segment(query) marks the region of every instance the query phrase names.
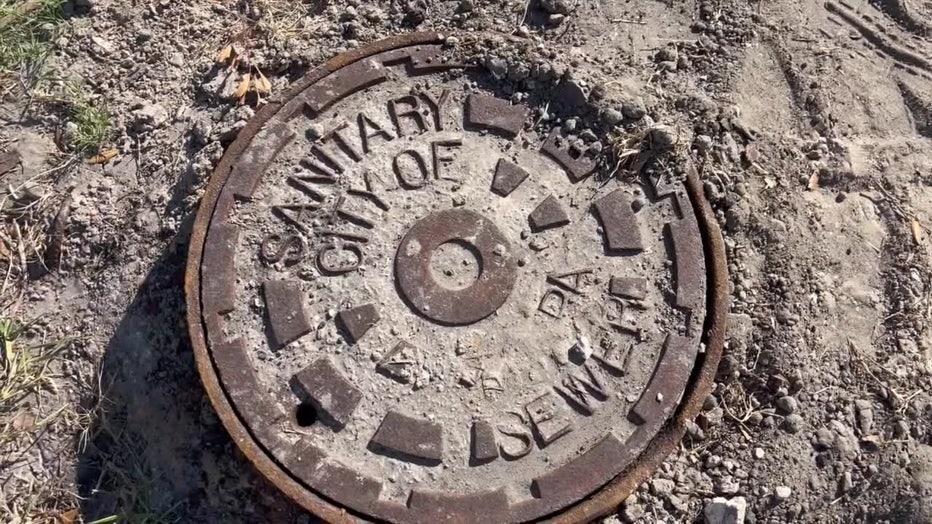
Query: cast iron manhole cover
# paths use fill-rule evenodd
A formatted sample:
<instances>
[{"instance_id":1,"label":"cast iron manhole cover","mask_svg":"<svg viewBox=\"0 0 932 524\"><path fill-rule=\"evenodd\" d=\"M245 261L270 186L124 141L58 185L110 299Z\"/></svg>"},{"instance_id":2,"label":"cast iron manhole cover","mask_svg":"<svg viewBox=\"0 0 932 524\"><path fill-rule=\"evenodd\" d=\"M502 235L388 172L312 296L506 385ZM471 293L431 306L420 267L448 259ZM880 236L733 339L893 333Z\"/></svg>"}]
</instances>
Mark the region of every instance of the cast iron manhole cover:
<instances>
[{"instance_id":1,"label":"cast iron manhole cover","mask_svg":"<svg viewBox=\"0 0 932 524\"><path fill-rule=\"evenodd\" d=\"M187 286L191 330L202 378L214 404L235 441L266 476L302 505L329 519L357 518L406 522L531 521L559 515L568 521L588 518L618 502L682 436L683 423L698 410L721 347L717 294L709 292L719 275L714 230L709 235L707 208L693 185L646 179L636 183L598 176L594 161L567 148L559 130L539 135L529 109L483 90L483 72L456 69L433 34L387 40L338 58L308 76L282 103L266 106L232 146L209 184L193 236Z\"/></svg>"}]
</instances>

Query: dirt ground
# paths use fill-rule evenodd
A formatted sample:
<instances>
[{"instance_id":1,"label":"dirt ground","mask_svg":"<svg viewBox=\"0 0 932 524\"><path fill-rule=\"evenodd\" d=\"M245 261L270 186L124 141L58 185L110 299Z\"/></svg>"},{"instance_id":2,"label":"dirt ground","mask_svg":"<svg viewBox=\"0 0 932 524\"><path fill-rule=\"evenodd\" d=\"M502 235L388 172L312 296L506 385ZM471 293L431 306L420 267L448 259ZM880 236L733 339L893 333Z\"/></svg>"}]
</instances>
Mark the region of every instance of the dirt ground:
<instances>
[{"instance_id":1,"label":"dirt ground","mask_svg":"<svg viewBox=\"0 0 932 524\"><path fill-rule=\"evenodd\" d=\"M932 3L921 0L758 1L446 0L442 1L160 0L147 2L103 0L0 0L0 333L5 341L0 412L0 517L5 522L314 522L251 469L223 429L200 385L187 333L182 283L191 224L209 173L257 107L321 62L344 50L390 35L420 30L443 30L452 46L483 33L468 50L474 60L522 88L529 55L545 57L565 67L561 83L596 99L606 162L615 162L624 135L653 122L674 129L677 150L699 165L707 193L724 229L731 280L728 342L714 394L677 452L605 522L721 522L722 497L748 522L932 522L932 16Z\"/></svg>"}]
</instances>

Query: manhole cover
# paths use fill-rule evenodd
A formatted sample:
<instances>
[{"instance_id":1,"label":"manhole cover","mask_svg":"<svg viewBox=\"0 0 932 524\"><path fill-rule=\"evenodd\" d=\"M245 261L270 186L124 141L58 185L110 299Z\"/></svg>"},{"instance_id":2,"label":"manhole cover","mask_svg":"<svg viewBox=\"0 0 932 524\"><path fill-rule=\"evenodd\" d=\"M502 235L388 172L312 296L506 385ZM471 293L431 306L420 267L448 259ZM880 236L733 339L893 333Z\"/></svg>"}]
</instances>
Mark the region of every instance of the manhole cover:
<instances>
[{"instance_id":1,"label":"manhole cover","mask_svg":"<svg viewBox=\"0 0 932 524\"><path fill-rule=\"evenodd\" d=\"M710 293L721 269L712 234L704 234L706 206L694 207L685 185L646 178L636 183L598 176L595 161L568 148L558 130L540 135L528 108L489 94L482 71L462 71L445 58L435 35L416 35L382 42L338 58L308 76L284 103L266 106L231 147L209 185L193 236L187 286L191 328L203 381L229 432L259 469L290 496L325 518L358 518L408 522L529 521L556 515L572 520L584 519L618 502L680 438L684 421L698 410L721 347L720 314L707 323L711 310L720 307L721 293ZM706 329L717 322L716 337L707 339Z\"/></svg>"}]
</instances>

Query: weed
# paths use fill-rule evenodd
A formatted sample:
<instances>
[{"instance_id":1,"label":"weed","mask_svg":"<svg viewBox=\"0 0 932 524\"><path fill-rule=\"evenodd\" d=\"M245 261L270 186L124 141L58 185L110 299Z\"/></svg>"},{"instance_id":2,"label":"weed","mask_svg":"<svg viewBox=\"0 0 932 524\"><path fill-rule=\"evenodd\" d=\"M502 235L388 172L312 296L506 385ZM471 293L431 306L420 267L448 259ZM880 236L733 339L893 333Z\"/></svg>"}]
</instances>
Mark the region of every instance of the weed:
<instances>
[{"instance_id":1,"label":"weed","mask_svg":"<svg viewBox=\"0 0 932 524\"><path fill-rule=\"evenodd\" d=\"M67 404L49 410L40 400L41 391L55 389L54 375L51 368L52 363L72 343L72 339L36 342L27 336L34 324L14 321L8 318L0 318L0 484L8 487L7 491L0 494L0 513L12 516L12 522L27 522L48 521L48 517L73 505L73 499L63 482L38 482L28 472L48 430L69 409ZM9 500L6 493L16 493Z\"/></svg>"},{"instance_id":2,"label":"weed","mask_svg":"<svg viewBox=\"0 0 932 524\"><path fill-rule=\"evenodd\" d=\"M40 76L44 64L52 50L51 40L55 32L54 28L62 18L62 0L0 0L0 93L5 91L18 79L27 90L32 88Z\"/></svg>"},{"instance_id":3,"label":"weed","mask_svg":"<svg viewBox=\"0 0 932 524\"><path fill-rule=\"evenodd\" d=\"M109 138L111 129L111 119L105 110L95 106L87 95L80 87L70 83L66 85L68 97L66 101L69 108L72 126L67 135L67 145L74 150L86 153L95 153L105 141Z\"/></svg>"},{"instance_id":4,"label":"weed","mask_svg":"<svg viewBox=\"0 0 932 524\"><path fill-rule=\"evenodd\" d=\"M107 516L94 521L102 524L114 522L130 522L144 524L171 524L180 520L176 512L177 506L162 509L151 497L157 479L144 454L146 444L135 434L126 428L125 414L109 412L108 408L112 405L104 398L99 401L98 417L91 429L89 457L98 473L96 482L89 490L89 501L103 494L102 500L109 501L106 507L96 508L105 511Z\"/></svg>"},{"instance_id":5,"label":"weed","mask_svg":"<svg viewBox=\"0 0 932 524\"><path fill-rule=\"evenodd\" d=\"M72 341L68 338L49 343L23 344L18 341L32 325L19 323L10 319L0 318L0 343L2 343L2 383L0 383L0 416L4 419L17 411L26 397L37 392L41 388L51 383L50 364Z\"/></svg>"}]
</instances>

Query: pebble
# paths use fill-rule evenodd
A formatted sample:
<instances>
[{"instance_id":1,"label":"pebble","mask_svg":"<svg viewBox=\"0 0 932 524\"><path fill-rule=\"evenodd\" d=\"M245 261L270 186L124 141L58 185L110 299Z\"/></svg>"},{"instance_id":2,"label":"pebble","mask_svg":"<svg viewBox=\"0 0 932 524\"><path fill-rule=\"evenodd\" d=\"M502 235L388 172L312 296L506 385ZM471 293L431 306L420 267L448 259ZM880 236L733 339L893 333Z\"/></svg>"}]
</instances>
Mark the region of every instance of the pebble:
<instances>
[{"instance_id":1,"label":"pebble","mask_svg":"<svg viewBox=\"0 0 932 524\"><path fill-rule=\"evenodd\" d=\"M835 440L835 433L827 428L819 428L815 434L814 444L817 448L824 449L830 449L834 446Z\"/></svg>"},{"instance_id":2,"label":"pebble","mask_svg":"<svg viewBox=\"0 0 932 524\"><path fill-rule=\"evenodd\" d=\"M731 499L727 499L722 497L717 497L706 503L703 511L703 515L705 524L744 524L747 508L747 501L742 497L736 497Z\"/></svg>"},{"instance_id":3,"label":"pebble","mask_svg":"<svg viewBox=\"0 0 932 524\"><path fill-rule=\"evenodd\" d=\"M650 132L650 139L651 149L656 152L663 152L672 148L677 143L677 137L676 130L670 126L662 125L657 125Z\"/></svg>"},{"instance_id":4,"label":"pebble","mask_svg":"<svg viewBox=\"0 0 932 524\"><path fill-rule=\"evenodd\" d=\"M165 107L160 104L147 104L134 112L134 120L133 127L137 130L141 131L150 130L157 128L164 124L169 119L169 114Z\"/></svg>"},{"instance_id":5,"label":"pebble","mask_svg":"<svg viewBox=\"0 0 932 524\"><path fill-rule=\"evenodd\" d=\"M633 101L623 102L621 110L625 117L634 120L639 120L646 115L646 109L640 100Z\"/></svg>"},{"instance_id":6,"label":"pebble","mask_svg":"<svg viewBox=\"0 0 932 524\"><path fill-rule=\"evenodd\" d=\"M787 433L794 434L798 433L801 430L804 423L803 419L800 415L796 414L789 414L784 420L782 426Z\"/></svg>"},{"instance_id":7,"label":"pebble","mask_svg":"<svg viewBox=\"0 0 932 524\"><path fill-rule=\"evenodd\" d=\"M541 0L540 3L541 7L547 12L553 14L561 14L565 15L570 13L572 9L572 3L568 0Z\"/></svg>"},{"instance_id":8,"label":"pebble","mask_svg":"<svg viewBox=\"0 0 932 524\"><path fill-rule=\"evenodd\" d=\"M791 488L786 486L778 486L774 492L774 496L777 501L784 501L789 499L792 493Z\"/></svg>"},{"instance_id":9,"label":"pebble","mask_svg":"<svg viewBox=\"0 0 932 524\"><path fill-rule=\"evenodd\" d=\"M614 126L623 121L624 116L622 112L616 109L612 108L608 108L603 111L602 117L606 124Z\"/></svg>"},{"instance_id":10,"label":"pebble","mask_svg":"<svg viewBox=\"0 0 932 524\"><path fill-rule=\"evenodd\" d=\"M645 511L643 506L635 502L636 503L626 503L621 514L622 520L627 523L634 523L641 519L644 515Z\"/></svg>"},{"instance_id":11,"label":"pebble","mask_svg":"<svg viewBox=\"0 0 932 524\"><path fill-rule=\"evenodd\" d=\"M712 148L713 140L710 136L706 135L697 135L694 141L695 148L699 153L704 154L708 152Z\"/></svg>"},{"instance_id":12,"label":"pebble","mask_svg":"<svg viewBox=\"0 0 932 524\"><path fill-rule=\"evenodd\" d=\"M873 429L874 419L873 407L869 400L860 399L855 401L855 408L859 427L864 435L871 433Z\"/></svg>"},{"instance_id":13,"label":"pebble","mask_svg":"<svg viewBox=\"0 0 932 524\"><path fill-rule=\"evenodd\" d=\"M660 497L666 496L672 493L675 487L675 483L671 480L659 478L650 480L650 490L653 495Z\"/></svg>"},{"instance_id":14,"label":"pebble","mask_svg":"<svg viewBox=\"0 0 932 524\"><path fill-rule=\"evenodd\" d=\"M728 475L716 479L713 485L714 493L721 495L735 495L740 489L740 485L732 476Z\"/></svg>"},{"instance_id":15,"label":"pebble","mask_svg":"<svg viewBox=\"0 0 932 524\"><path fill-rule=\"evenodd\" d=\"M784 396L777 399L776 404L781 413L786 414L791 414L796 412L798 407L798 402L794 397L790 396Z\"/></svg>"}]
</instances>

